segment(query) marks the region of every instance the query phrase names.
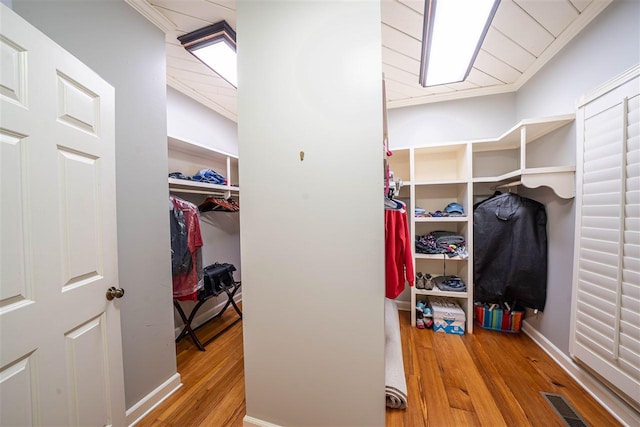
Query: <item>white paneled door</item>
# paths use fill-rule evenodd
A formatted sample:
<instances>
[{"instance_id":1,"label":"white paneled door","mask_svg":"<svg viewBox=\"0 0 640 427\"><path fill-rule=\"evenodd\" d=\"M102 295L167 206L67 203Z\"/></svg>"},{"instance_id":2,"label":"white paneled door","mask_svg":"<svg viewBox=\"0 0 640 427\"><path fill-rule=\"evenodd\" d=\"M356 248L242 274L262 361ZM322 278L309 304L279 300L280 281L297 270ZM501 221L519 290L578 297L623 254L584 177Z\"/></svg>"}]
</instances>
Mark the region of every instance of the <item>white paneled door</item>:
<instances>
[{"instance_id":1,"label":"white paneled door","mask_svg":"<svg viewBox=\"0 0 640 427\"><path fill-rule=\"evenodd\" d=\"M86 426L125 425L125 414L119 309L122 293L118 287L116 242L114 132L114 89L92 71L5 6L0 3L0 183L1 197L0 244L0 426ZM110 287L115 298L106 299Z\"/></svg>"}]
</instances>

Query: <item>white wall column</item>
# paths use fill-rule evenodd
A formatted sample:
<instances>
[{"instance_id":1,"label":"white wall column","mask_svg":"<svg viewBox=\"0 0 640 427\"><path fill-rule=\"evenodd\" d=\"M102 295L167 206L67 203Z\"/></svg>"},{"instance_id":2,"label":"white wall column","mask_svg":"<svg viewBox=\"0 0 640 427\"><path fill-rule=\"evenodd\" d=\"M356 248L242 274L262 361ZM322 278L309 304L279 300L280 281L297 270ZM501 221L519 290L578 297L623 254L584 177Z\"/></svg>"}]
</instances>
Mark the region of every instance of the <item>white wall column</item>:
<instances>
[{"instance_id":1,"label":"white wall column","mask_svg":"<svg viewBox=\"0 0 640 427\"><path fill-rule=\"evenodd\" d=\"M241 241L247 418L285 426L324 426L385 425L384 370L384 261L380 4L376 1L238 1L237 22L239 65L238 118L241 200Z\"/></svg>"}]
</instances>

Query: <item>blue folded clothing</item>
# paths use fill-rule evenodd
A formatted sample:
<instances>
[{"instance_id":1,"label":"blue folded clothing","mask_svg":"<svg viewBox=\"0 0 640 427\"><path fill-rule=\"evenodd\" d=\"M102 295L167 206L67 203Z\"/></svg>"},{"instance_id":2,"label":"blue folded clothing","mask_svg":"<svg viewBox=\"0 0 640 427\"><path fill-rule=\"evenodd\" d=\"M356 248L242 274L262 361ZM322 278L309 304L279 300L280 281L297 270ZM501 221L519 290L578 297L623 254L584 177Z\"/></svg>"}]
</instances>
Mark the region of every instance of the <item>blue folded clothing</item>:
<instances>
[{"instance_id":1,"label":"blue folded clothing","mask_svg":"<svg viewBox=\"0 0 640 427\"><path fill-rule=\"evenodd\" d=\"M191 180L192 178L188 176L186 176L180 172L172 172L167 176L170 178L186 180Z\"/></svg>"},{"instance_id":2,"label":"blue folded clothing","mask_svg":"<svg viewBox=\"0 0 640 427\"><path fill-rule=\"evenodd\" d=\"M453 275L447 276L439 276L434 278L435 283L438 288L443 291L466 292L467 288L465 284L460 277Z\"/></svg>"},{"instance_id":3,"label":"blue folded clothing","mask_svg":"<svg viewBox=\"0 0 640 427\"><path fill-rule=\"evenodd\" d=\"M192 178L192 180L206 183L224 185L226 184L226 178L222 175L211 169L202 169L195 174Z\"/></svg>"}]
</instances>

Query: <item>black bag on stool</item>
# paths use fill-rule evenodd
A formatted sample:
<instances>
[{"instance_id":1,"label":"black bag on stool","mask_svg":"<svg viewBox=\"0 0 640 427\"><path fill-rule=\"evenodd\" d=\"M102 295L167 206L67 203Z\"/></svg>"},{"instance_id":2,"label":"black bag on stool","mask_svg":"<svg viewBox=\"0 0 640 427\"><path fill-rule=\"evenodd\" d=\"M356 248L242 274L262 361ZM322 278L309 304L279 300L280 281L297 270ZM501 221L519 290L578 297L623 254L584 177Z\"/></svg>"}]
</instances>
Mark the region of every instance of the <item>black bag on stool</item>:
<instances>
[{"instance_id":1,"label":"black bag on stool","mask_svg":"<svg viewBox=\"0 0 640 427\"><path fill-rule=\"evenodd\" d=\"M217 296L227 287L232 286L235 282L232 272L237 270L234 265L226 263L216 263L203 268L204 282L204 287L202 291L207 296L212 295Z\"/></svg>"}]
</instances>

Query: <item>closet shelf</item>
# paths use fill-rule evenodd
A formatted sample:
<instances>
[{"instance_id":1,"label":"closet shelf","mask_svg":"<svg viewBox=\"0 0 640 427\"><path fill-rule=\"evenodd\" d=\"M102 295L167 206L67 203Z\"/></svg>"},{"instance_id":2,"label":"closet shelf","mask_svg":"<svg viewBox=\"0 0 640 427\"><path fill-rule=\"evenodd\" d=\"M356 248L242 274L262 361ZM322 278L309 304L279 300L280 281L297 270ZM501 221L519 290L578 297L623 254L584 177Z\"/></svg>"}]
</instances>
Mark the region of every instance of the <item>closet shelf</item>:
<instances>
[{"instance_id":1,"label":"closet shelf","mask_svg":"<svg viewBox=\"0 0 640 427\"><path fill-rule=\"evenodd\" d=\"M213 169L225 176L228 182L237 182L239 162L237 155L189 141L170 136L168 136L168 150L169 166L168 173L178 171L187 175L191 175L202 169ZM239 188L235 186L210 184L199 182L169 178L169 188L171 192L190 193L208 195L217 195L229 198L231 194L239 192Z\"/></svg>"},{"instance_id":2,"label":"closet shelf","mask_svg":"<svg viewBox=\"0 0 640 427\"><path fill-rule=\"evenodd\" d=\"M200 194L210 195L217 194L223 194L226 198L230 197L231 193L239 193L239 187L234 186L213 184L184 180L173 178L168 178L169 190L173 192L178 192Z\"/></svg>"},{"instance_id":3,"label":"closet shelf","mask_svg":"<svg viewBox=\"0 0 640 427\"><path fill-rule=\"evenodd\" d=\"M472 178L474 183L498 183L515 178L517 178L521 175L522 169L511 171L504 174L498 176L476 177Z\"/></svg>"},{"instance_id":4,"label":"closet shelf","mask_svg":"<svg viewBox=\"0 0 640 427\"><path fill-rule=\"evenodd\" d=\"M556 195L562 198L567 199L575 197L575 166L560 166L556 167L528 168L512 171L499 176L489 177L477 177L473 179L473 183L497 183L496 188L507 187L511 182L518 181L524 186L530 188L537 188L542 186L546 186L552 189Z\"/></svg>"},{"instance_id":5,"label":"closet shelf","mask_svg":"<svg viewBox=\"0 0 640 427\"><path fill-rule=\"evenodd\" d=\"M466 261L467 259L460 258L459 256L449 257L450 256L445 256L442 254L424 254L416 253L415 256L416 259L441 260L452 261Z\"/></svg>"},{"instance_id":6,"label":"closet shelf","mask_svg":"<svg viewBox=\"0 0 640 427\"><path fill-rule=\"evenodd\" d=\"M575 197L575 166L568 166L566 167L532 168L523 170L520 179L523 185L529 188L536 188L542 186L546 186L552 189L557 196L566 199L570 199Z\"/></svg>"},{"instance_id":7,"label":"closet shelf","mask_svg":"<svg viewBox=\"0 0 640 427\"><path fill-rule=\"evenodd\" d=\"M425 186L438 185L459 184L466 184L468 180L464 179L456 179L454 180L441 180L427 181L423 181L415 182L414 184L415 186L419 186L423 185Z\"/></svg>"},{"instance_id":8,"label":"closet shelf","mask_svg":"<svg viewBox=\"0 0 640 427\"><path fill-rule=\"evenodd\" d=\"M444 222L465 223L469 222L467 216L461 216L459 217L416 217L415 220L416 223L439 223Z\"/></svg>"},{"instance_id":9,"label":"closet shelf","mask_svg":"<svg viewBox=\"0 0 640 427\"><path fill-rule=\"evenodd\" d=\"M493 151L502 150L515 149L520 147L521 143L528 144L574 121L575 119L575 114L562 115L531 119L526 119L521 121L498 138L474 141L473 144L473 152Z\"/></svg>"},{"instance_id":10,"label":"closet shelf","mask_svg":"<svg viewBox=\"0 0 640 427\"><path fill-rule=\"evenodd\" d=\"M224 151L212 148L196 143L169 136L168 139L168 149L178 151L198 157L204 157L210 159L217 159L226 160L226 158L230 158L236 161L238 160L238 156Z\"/></svg>"},{"instance_id":11,"label":"closet shelf","mask_svg":"<svg viewBox=\"0 0 640 427\"><path fill-rule=\"evenodd\" d=\"M414 293L418 295L432 296L451 297L464 298L468 298L468 292L443 291L436 288L432 290L414 288Z\"/></svg>"}]
</instances>

